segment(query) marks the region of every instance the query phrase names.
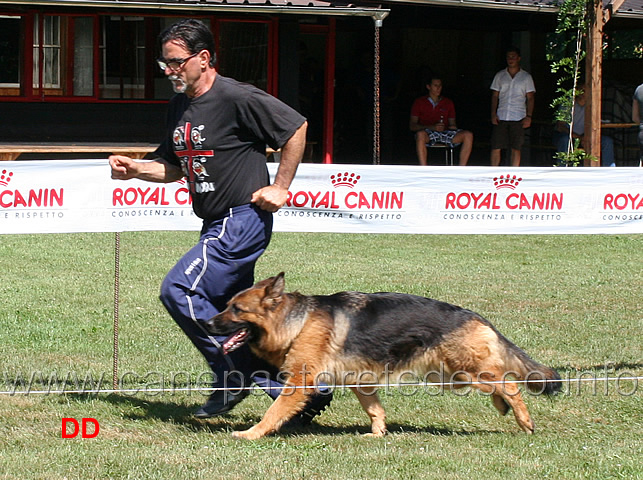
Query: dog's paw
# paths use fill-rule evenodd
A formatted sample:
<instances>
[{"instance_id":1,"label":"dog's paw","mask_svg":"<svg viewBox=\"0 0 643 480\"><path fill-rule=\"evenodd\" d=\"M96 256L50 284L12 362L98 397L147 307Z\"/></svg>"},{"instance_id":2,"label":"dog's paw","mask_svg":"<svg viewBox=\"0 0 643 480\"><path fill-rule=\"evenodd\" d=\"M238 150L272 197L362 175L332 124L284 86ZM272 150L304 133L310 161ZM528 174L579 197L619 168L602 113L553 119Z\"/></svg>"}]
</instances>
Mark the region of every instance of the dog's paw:
<instances>
[{"instance_id":1,"label":"dog's paw","mask_svg":"<svg viewBox=\"0 0 643 480\"><path fill-rule=\"evenodd\" d=\"M263 435L259 433L255 430L254 432L252 427L250 429L243 431L234 431L232 434L233 438L247 440L255 440L262 437Z\"/></svg>"},{"instance_id":2,"label":"dog's paw","mask_svg":"<svg viewBox=\"0 0 643 480\"><path fill-rule=\"evenodd\" d=\"M369 437L380 438L385 436L388 432L386 428L386 427L373 426L372 428L372 432L370 433L364 434L365 437Z\"/></svg>"},{"instance_id":3,"label":"dog's paw","mask_svg":"<svg viewBox=\"0 0 643 480\"><path fill-rule=\"evenodd\" d=\"M382 419L374 418L371 424L371 433L365 434L365 436L372 437L381 437L385 436L388 432L387 431L386 424Z\"/></svg>"}]
</instances>

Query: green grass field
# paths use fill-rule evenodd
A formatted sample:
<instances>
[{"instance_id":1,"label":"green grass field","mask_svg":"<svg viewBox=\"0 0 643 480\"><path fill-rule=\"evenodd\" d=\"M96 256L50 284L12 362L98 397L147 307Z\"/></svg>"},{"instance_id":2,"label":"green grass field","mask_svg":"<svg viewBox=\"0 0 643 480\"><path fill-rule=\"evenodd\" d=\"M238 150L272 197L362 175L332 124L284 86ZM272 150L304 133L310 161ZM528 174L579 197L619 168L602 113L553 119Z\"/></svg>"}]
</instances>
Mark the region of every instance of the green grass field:
<instances>
[{"instance_id":1,"label":"green grass field","mask_svg":"<svg viewBox=\"0 0 643 480\"><path fill-rule=\"evenodd\" d=\"M532 437L521 432L511 415L500 417L487 397L474 393L460 396L428 388L418 391L393 389L380 395L388 417L390 435L380 439L361 436L369 431L369 420L350 391L337 391L331 407L309 428L286 431L254 442L235 441L229 433L257 422L270 403L264 394L253 395L226 417L199 421L189 415L208 395L200 390L208 371L204 361L161 307L157 293L164 274L196 240L196 232L122 233L120 253L119 378L122 388L139 391L92 395L24 394L25 390L95 387L112 388L115 234L0 236L0 336L1 385L0 406L0 479L206 479L217 478L386 479L429 478L452 479L529 478L578 479L643 478L642 449L643 409L641 380L616 380L643 374L642 332L643 314L643 236L431 236L403 235L277 234L257 268L257 280L285 270L288 289L316 295L344 290L406 292L444 300L477 311L535 359L558 369L564 379L609 377L610 381L565 382L563 393L554 399L524 395L537 430ZM94 417L101 425L96 439L61 439L62 418Z\"/></svg>"}]
</instances>

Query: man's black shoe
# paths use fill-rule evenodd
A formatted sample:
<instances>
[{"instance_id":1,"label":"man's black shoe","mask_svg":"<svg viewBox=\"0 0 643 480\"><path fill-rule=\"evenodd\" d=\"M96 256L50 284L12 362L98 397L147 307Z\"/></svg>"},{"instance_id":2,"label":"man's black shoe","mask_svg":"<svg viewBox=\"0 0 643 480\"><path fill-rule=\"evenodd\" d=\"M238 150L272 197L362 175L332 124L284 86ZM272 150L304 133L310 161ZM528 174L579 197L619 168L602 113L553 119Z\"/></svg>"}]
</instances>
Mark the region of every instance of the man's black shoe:
<instances>
[{"instance_id":1,"label":"man's black shoe","mask_svg":"<svg viewBox=\"0 0 643 480\"><path fill-rule=\"evenodd\" d=\"M318 393L311 397L303 410L288 421L283 427L297 427L310 425L315 417L323 412L333 399L333 394L329 391L324 391L326 392Z\"/></svg>"},{"instance_id":2,"label":"man's black shoe","mask_svg":"<svg viewBox=\"0 0 643 480\"><path fill-rule=\"evenodd\" d=\"M197 418L208 418L225 414L231 410L247 396L249 392L244 390L236 394L233 394L227 391L221 391L213 393L205 404L196 411L194 412L193 416Z\"/></svg>"}]
</instances>

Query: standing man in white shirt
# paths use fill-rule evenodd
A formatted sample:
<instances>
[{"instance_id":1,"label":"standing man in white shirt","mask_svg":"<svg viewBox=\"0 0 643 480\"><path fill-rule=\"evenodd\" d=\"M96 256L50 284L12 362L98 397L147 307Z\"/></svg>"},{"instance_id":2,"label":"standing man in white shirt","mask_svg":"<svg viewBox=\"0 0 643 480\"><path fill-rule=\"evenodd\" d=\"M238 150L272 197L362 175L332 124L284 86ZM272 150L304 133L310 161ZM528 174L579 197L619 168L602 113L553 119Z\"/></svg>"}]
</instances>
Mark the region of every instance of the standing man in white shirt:
<instances>
[{"instance_id":1,"label":"standing man in white shirt","mask_svg":"<svg viewBox=\"0 0 643 480\"><path fill-rule=\"evenodd\" d=\"M500 71L496 74L490 87L492 91L491 108L491 120L493 127L491 141L491 166L500 166L501 149L511 148L511 165L515 167L520 166L521 156L521 149L524 142L524 130L530 127L534 108L535 88L532 76L527 72L521 69L520 63L521 57L519 47L509 47L506 52L507 68Z\"/></svg>"}]
</instances>

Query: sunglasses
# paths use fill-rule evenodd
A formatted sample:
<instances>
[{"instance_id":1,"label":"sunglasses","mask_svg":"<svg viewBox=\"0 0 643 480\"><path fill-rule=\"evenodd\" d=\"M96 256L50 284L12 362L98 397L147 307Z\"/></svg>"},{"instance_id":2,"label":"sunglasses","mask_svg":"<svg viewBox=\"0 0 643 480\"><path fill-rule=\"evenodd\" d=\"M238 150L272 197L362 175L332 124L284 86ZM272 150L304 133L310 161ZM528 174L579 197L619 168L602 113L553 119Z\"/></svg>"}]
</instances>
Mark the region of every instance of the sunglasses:
<instances>
[{"instance_id":1,"label":"sunglasses","mask_svg":"<svg viewBox=\"0 0 643 480\"><path fill-rule=\"evenodd\" d=\"M169 68L170 70L175 72L181 69L186 62L200 53L201 52L197 52L183 59L178 59L167 61L164 59L157 59L157 63L162 71L165 72L165 70Z\"/></svg>"}]
</instances>

